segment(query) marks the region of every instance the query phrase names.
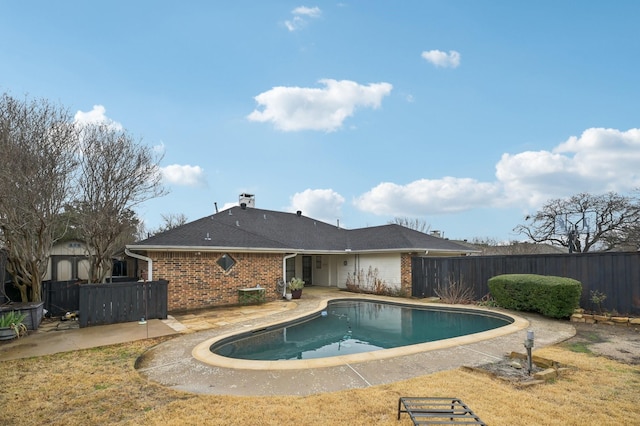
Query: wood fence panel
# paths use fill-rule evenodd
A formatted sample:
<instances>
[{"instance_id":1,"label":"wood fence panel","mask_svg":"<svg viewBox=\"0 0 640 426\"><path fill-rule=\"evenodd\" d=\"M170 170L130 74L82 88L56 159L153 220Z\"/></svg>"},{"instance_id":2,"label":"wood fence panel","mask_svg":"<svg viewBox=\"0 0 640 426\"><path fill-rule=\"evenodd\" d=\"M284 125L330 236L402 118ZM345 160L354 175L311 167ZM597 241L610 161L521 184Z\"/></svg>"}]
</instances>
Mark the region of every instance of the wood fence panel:
<instances>
[{"instance_id":1,"label":"wood fence panel","mask_svg":"<svg viewBox=\"0 0 640 426\"><path fill-rule=\"evenodd\" d=\"M581 306L588 309L598 309L591 301L592 291L598 291L607 296L601 307L610 312L616 311L620 314L640 315L640 252L629 252L625 253L590 253L543 255L481 256L453 257L442 258L438 257L413 257L412 262L412 297L437 297L436 290L449 285L452 279L473 287L475 298L479 300L489 293L487 282L493 276L504 274L535 274L567 277L577 279L583 283Z\"/></svg>"},{"instance_id":2,"label":"wood fence panel","mask_svg":"<svg viewBox=\"0 0 640 426\"><path fill-rule=\"evenodd\" d=\"M76 280L70 281L43 281L43 295L44 307L50 315L55 317L64 315L68 312L74 312L79 310L79 289L80 283Z\"/></svg>"},{"instance_id":3,"label":"wood fence panel","mask_svg":"<svg viewBox=\"0 0 640 426\"><path fill-rule=\"evenodd\" d=\"M80 327L137 321L142 318L149 319L166 319L168 303L167 281L154 281L152 282L133 282L98 284L84 284L80 286L80 300L79 304L80 318Z\"/></svg>"}]
</instances>

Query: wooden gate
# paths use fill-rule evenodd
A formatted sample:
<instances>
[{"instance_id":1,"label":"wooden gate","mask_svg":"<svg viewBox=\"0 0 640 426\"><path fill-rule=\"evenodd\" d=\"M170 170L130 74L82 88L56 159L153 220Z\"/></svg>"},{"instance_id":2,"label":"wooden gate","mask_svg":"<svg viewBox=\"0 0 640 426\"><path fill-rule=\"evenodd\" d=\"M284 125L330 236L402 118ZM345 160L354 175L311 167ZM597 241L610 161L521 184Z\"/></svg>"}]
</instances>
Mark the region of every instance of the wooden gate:
<instances>
[{"instance_id":1,"label":"wooden gate","mask_svg":"<svg viewBox=\"0 0 640 426\"><path fill-rule=\"evenodd\" d=\"M80 317L80 327L136 321L142 318L149 319L167 319L168 295L167 291L168 281L161 280L146 282L133 282L102 284L84 284L80 286L80 301L79 305Z\"/></svg>"}]
</instances>

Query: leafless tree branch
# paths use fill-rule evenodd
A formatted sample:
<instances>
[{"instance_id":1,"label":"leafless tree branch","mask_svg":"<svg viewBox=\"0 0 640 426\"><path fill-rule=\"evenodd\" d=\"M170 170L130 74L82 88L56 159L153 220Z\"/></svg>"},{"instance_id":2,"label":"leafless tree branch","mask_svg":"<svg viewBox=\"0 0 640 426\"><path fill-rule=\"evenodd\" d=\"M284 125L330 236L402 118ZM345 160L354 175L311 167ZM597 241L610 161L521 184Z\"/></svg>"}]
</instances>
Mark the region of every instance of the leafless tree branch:
<instances>
[{"instance_id":1,"label":"leafless tree branch","mask_svg":"<svg viewBox=\"0 0 640 426\"><path fill-rule=\"evenodd\" d=\"M41 301L41 283L46 272L51 248L60 235L56 235L57 222L61 208L68 199L72 174L78 165L73 155L78 141L76 129L71 125L71 117L68 111L45 100L19 100L4 93L0 99L0 150L3 154L3 159L0 163L0 226L1 238L8 252L8 270L13 276L23 301Z\"/></svg>"},{"instance_id":2,"label":"leafless tree branch","mask_svg":"<svg viewBox=\"0 0 640 426\"><path fill-rule=\"evenodd\" d=\"M136 142L127 132L104 124L91 124L82 128L82 151L79 156L80 166L78 180L79 196L77 204L80 233L90 249L88 254L90 266L89 275L92 282L103 282L111 269L112 257L128 243L136 233L137 219L133 211L134 207L147 200L164 195L159 166L160 157L155 155L151 148Z\"/></svg>"},{"instance_id":3,"label":"leafless tree branch","mask_svg":"<svg viewBox=\"0 0 640 426\"><path fill-rule=\"evenodd\" d=\"M640 200L636 195L625 196L612 192L600 195L594 195L587 193L577 194L567 199L556 199L548 201L535 215L526 217L527 223L519 225L513 230L525 235L534 242L549 242L572 248L575 252L586 252L593 249L608 250L621 247L638 246L638 230L640 219ZM583 221L593 218L593 227L582 228ZM565 219L572 216L579 218L581 214L583 219L577 219L575 223ZM557 229L558 222L565 223L563 229Z\"/></svg>"}]
</instances>

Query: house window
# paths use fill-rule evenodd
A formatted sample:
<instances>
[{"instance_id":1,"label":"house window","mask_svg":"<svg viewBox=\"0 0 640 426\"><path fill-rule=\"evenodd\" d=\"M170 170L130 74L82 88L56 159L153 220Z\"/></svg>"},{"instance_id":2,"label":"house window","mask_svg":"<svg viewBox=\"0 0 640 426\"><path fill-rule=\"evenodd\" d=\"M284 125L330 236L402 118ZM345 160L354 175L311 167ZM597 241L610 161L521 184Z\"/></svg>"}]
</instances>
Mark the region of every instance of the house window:
<instances>
[{"instance_id":1,"label":"house window","mask_svg":"<svg viewBox=\"0 0 640 426\"><path fill-rule=\"evenodd\" d=\"M235 264L236 263L234 259L229 255L228 254L224 254L218 259L217 264L226 272L230 270Z\"/></svg>"},{"instance_id":2,"label":"house window","mask_svg":"<svg viewBox=\"0 0 640 426\"><path fill-rule=\"evenodd\" d=\"M124 261L115 259L113 260L112 277L126 277L127 275L127 265L126 261Z\"/></svg>"}]
</instances>

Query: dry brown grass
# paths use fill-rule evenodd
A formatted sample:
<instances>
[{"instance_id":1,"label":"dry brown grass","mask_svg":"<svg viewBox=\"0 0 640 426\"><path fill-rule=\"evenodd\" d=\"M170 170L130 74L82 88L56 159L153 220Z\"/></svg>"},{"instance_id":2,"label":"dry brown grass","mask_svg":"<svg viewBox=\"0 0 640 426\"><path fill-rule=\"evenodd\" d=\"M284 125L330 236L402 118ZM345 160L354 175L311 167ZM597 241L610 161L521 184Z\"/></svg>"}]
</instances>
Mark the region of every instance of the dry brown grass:
<instances>
[{"instance_id":1,"label":"dry brown grass","mask_svg":"<svg viewBox=\"0 0 640 426\"><path fill-rule=\"evenodd\" d=\"M640 366L627 365L601 357L571 352L561 346L540 349L536 354L576 367L555 382L524 389L519 389L482 374L455 369L382 386L302 397L246 397L198 395L174 391L143 379L134 369L135 359L160 339L150 340L42 357L1 362L0 425L97 425L110 424L133 425L223 425L246 424L281 425L345 424L354 425L404 425L412 424L405 414L400 422L395 419L398 396L453 396L461 398L489 425L636 425L640 414Z\"/></svg>"}]
</instances>

